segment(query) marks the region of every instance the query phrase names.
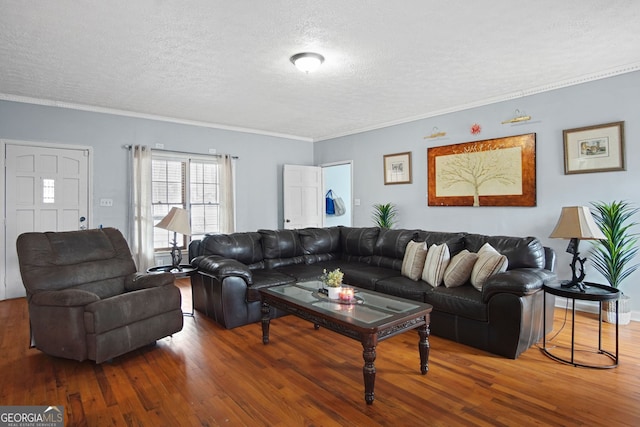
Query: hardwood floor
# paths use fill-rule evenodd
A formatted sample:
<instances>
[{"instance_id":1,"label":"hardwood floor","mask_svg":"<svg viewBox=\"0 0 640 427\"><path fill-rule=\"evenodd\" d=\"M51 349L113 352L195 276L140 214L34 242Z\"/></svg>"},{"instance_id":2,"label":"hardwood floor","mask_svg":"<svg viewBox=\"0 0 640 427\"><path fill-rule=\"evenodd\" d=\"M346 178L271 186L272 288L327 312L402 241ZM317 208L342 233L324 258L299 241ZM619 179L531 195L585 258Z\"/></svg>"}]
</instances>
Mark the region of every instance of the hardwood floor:
<instances>
[{"instance_id":1,"label":"hardwood floor","mask_svg":"<svg viewBox=\"0 0 640 427\"><path fill-rule=\"evenodd\" d=\"M429 373L425 376L419 374L418 335L411 331L382 342L377 348L375 398L373 405L366 405L363 398L362 349L359 343L326 330L314 330L311 324L291 316L274 320L271 325L271 343L264 347L259 323L227 331L199 312L194 318L186 317L184 329L172 337L158 341L157 345L139 350L100 365L54 358L28 347L28 318L26 302L24 298L0 302L0 405L63 405L68 426L250 426L426 426L484 425L489 426L538 425L597 426L640 425L640 358L636 352L640 341L640 321L620 328L620 364L618 368L606 370L578 368L553 361L535 347L528 350L517 360L506 359L432 336ZM576 320L577 358L593 359L586 351L586 344L597 345L597 316L581 313ZM614 349L613 325L604 324L604 348ZM183 309L190 310L190 290L187 279L179 281L184 296ZM568 324L553 342L558 345L569 345L570 329ZM564 320L564 309L556 309L556 331ZM607 362L601 354L597 362Z\"/></svg>"}]
</instances>

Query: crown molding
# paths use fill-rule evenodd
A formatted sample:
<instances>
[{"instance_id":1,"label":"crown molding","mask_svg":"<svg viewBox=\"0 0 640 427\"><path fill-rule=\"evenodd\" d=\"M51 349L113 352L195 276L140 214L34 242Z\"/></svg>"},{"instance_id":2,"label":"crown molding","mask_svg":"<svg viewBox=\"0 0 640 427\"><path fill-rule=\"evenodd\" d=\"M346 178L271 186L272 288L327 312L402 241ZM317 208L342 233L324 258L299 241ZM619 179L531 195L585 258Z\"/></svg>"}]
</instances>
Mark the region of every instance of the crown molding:
<instances>
[{"instance_id":1,"label":"crown molding","mask_svg":"<svg viewBox=\"0 0 640 427\"><path fill-rule=\"evenodd\" d=\"M115 115L181 124L195 126L238 132L254 134L309 142L313 142L312 138L266 131L261 130L227 125L191 120L182 119L163 116L95 106L44 99L1 93L0 94L0 100L10 101L38 105L63 108L83 111Z\"/></svg>"}]
</instances>

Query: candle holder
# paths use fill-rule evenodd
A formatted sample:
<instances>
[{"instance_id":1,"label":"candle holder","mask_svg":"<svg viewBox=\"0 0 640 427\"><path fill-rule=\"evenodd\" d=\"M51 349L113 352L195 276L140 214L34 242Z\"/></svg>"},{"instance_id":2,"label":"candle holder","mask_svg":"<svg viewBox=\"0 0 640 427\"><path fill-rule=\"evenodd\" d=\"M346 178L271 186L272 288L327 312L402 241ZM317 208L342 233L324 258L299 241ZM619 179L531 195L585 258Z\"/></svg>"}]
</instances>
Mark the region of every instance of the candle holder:
<instances>
[{"instance_id":1,"label":"candle holder","mask_svg":"<svg viewBox=\"0 0 640 427\"><path fill-rule=\"evenodd\" d=\"M354 289L350 287L347 287L343 286L340 291L339 296L340 300L345 301L352 301L354 297Z\"/></svg>"}]
</instances>

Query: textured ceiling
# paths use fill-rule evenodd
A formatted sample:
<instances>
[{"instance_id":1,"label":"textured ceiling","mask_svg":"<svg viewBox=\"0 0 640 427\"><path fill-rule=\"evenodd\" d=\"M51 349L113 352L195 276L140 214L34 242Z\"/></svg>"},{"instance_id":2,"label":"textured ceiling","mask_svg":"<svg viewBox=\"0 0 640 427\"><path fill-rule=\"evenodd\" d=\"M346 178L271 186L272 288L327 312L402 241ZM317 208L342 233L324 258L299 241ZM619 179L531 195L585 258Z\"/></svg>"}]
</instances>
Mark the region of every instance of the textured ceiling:
<instances>
[{"instance_id":1,"label":"textured ceiling","mask_svg":"<svg viewBox=\"0 0 640 427\"><path fill-rule=\"evenodd\" d=\"M640 0L441 1L429 0L306 1L294 0L250 1L88 0L0 0L0 98L186 122L310 140L319 140L421 118L640 69ZM327 60L317 72L307 75L294 68L288 57L304 50L323 54Z\"/></svg>"}]
</instances>

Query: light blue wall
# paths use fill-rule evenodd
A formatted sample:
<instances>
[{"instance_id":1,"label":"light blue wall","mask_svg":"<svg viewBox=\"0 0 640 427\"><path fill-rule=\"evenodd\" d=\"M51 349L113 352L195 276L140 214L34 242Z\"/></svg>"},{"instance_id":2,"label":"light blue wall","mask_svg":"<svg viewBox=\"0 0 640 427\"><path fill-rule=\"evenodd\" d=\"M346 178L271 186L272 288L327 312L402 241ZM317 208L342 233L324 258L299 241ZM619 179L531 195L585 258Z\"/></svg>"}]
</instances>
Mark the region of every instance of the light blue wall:
<instances>
[{"instance_id":1,"label":"light blue wall","mask_svg":"<svg viewBox=\"0 0 640 427\"><path fill-rule=\"evenodd\" d=\"M348 159L353 161L353 198L361 200L361 206L354 208L354 226L370 226L372 204L391 202L398 206L398 228L419 228L431 230L455 231L522 236L538 236L545 245L553 247L558 253L558 273L561 278L570 278L570 255L565 252L568 241L548 238L559 216L562 206L587 205L592 201L628 199L640 207L640 78L640 71L557 90L349 136L318 142L313 146L316 165ZM521 134L536 133L537 191L537 207L427 207L427 148L431 147ZM626 171L564 175L563 129L606 123L625 120ZM383 154L412 151L413 183L404 185L383 185ZM633 309L640 312L640 272L636 272L622 286L622 290L633 298ZM516 108L532 116L532 121L517 124L500 124L503 120L513 117ZM433 132L434 126L448 134L442 139L423 139ZM588 269L587 278L600 283L606 283L596 272ZM469 132L473 123L481 124L482 132L476 137ZM580 248L583 255L588 254L589 242L582 242Z\"/></svg>"},{"instance_id":2,"label":"light blue wall","mask_svg":"<svg viewBox=\"0 0 640 427\"><path fill-rule=\"evenodd\" d=\"M100 224L126 230L127 176L127 151L121 147L128 144L143 144L154 148L156 143L163 144L165 150L172 150L208 154L211 147L219 153L228 153L239 157L237 164L237 230L244 231L262 228L282 228L283 221L282 202L282 165L287 164L313 165L313 143L281 138L144 119L5 101L0 101L0 139L18 140L90 146L94 148L93 220L91 224L96 227ZM114 199L114 207L99 207L100 198Z\"/></svg>"}]
</instances>

